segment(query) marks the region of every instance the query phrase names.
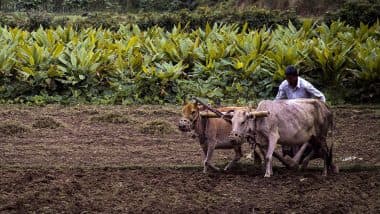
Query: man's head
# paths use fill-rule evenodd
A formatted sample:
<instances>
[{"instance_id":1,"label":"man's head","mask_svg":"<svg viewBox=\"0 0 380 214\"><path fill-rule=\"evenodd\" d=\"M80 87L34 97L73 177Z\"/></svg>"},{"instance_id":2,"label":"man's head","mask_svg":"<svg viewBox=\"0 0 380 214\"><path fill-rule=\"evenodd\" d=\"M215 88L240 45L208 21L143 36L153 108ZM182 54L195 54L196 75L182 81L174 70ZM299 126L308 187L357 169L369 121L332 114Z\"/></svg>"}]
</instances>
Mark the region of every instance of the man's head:
<instances>
[{"instance_id":1,"label":"man's head","mask_svg":"<svg viewBox=\"0 0 380 214\"><path fill-rule=\"evenodd\" d=\"M285 71L286 79L289 85L294 88L295 87L297 86L298 80L298 72L296 68L294 66L290 65L291 66L287 66Z\"/></svg>"}]
</instances>

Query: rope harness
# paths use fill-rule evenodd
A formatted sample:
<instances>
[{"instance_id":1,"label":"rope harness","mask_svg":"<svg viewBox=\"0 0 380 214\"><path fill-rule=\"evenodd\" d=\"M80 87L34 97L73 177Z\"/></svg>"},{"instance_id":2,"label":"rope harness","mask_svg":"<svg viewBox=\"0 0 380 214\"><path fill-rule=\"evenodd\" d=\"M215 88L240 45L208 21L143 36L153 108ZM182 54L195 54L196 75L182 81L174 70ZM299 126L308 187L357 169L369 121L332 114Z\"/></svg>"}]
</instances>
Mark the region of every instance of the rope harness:
<instances>
[{"instance_id":1,"label":"rope harness","mask_svg":"<svg viewBox=\"0 0 380 214\"><path fill-rule=\"evenodd\" d=\"M200 133L197 133L200 141L200 144L204 144L207 141L206 130L208 119L200 116L199 110L198 112L197 110L197 115L194 117L192 121L188 120L191 122L191 130L195 130L197 122L200 120L201 120L201 122Z\"/></svg>"},{"instance_id":2,"label":"rope harness","mask_svg":"<svg viewBox=\"0 0 380 214\"><path fill-rule=\"evenodd\" d=\"M256 130L256 116L253 120L254 127L253 128L253 133L247 133L246 136L247 141L250 145L251 146L251 150L253 150L253 152L256 148L257 143L256 140L257 133Z\"/></svg>"}]
</instances>

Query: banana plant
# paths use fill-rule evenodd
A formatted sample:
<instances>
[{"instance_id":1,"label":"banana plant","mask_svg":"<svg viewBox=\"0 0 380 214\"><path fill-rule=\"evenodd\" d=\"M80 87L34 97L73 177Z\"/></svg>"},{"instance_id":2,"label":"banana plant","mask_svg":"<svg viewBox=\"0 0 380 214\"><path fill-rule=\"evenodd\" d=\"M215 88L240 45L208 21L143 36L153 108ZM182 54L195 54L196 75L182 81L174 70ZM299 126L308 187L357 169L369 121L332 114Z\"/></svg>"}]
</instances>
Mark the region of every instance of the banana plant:
<instances>
[{"instance_id":1,"label":"banana plant","mask_svg":"<svg viewBox=\"0 0 380 214\"><path fill-rule=\"evenodd\" d=\"M299 66L303 76L326 87L349 86L361 88L359 91L375 93L379 76L379 52L380 26L379 22L370 27L363 25L356 29L341 22L334 22L330 25L319 24L306 18L301 28L296 28L290 21L287 27L279 26L273 29L252 30L247 26L215 24L189 32L185 26L177 25L170 32L156 26L143 31L136 25L121 26L117 31L91 28L77 30L72 27L58 27L54 29L40 29L30 32L15 28L0 27L0 61L1 91L6 91L6 97L33 95L45 97L56 93L65 94L74 98L92 100L98 96L105 97L106 102L174 102L187 93L204 96L213 99L235 101L243 103L247 100L273 96L274 90L283 79L285 67L290 64ZM50 86L52 82L57 83L61 92Z\"/></svg>"},{"instance_id":2,"label":"banana plant","mask_svg":"<svg viewBox=\"0 0 380 214\"><path fill-rule=\"evenodd\" d=\"M323 23L317 27L316 26L315 33L315 37L317 37L324 41L325 43L329 43L334 41L339 33L344 32L352 32L353 30L353 28L344 24L344 22L332 22L330 26L329 26L324 23Z\"/></svg>"},{"instance_id":3,"label":"banana plant","mask_svg":"<svg viewBox=\"0 0 380 214\"><path fill-rule=\"evenodd\" d=\"M15 55L16 44L11 44L9 45L4 45L0 51L0 74L1 78L4 78L6 76L10 76L12 75L11 72L14 66L16 61L14 57Z\"/></svg>"},{"instance_id":4,"label":"banana plant","mask_svg":"<svg viewBox=\"0 0 380 214\"><path fill-rule=\"evenodd\" d=\"M354 59L356 65L356 69L352 69L353 73L354 73L355 77L362 81L367 82L374 82L380 80L380 41L373 39L368 39L365 44L362 44L356 47L355 48L357 54Z\"/></svg>"},{"instance_id":5,"label":"banana plant","mask_svg":"<svg viewBox=\"0 0 380 214\"><path fill-rule=\"evenodd\" d=\"M29 38L30 34L29 32L16 28L0 27L0 44L7 43L11 43L16 44L23 43Z\"/></svg>"},{"instance_id":6,"label":"banana plant","mask_svg":"<svg viewBox=\"0 0 380 214\"><path fill-rule=\"evenodd\" d=\"M39 93L40 90L55 90L54 78L61 75L56 71L55 66L55 61L62 51L63 49L62 45L57 44L53 50L49 51L47 47L40 46L36 43L28 44L24 43L18 45L14 55L14 65L12 71L19 82L22 86L19 87L23 93L28 93L32 94Z\"/></svg>"},{"instance_id":7,"label":"banana plant","mask_svg":"<svg viewBox=\"0 0 380 214\"><path fill-rule=\"evenodd\" d=\"M66 49L63 55L58 58L60 63L57 67L59 71L63 73L63 78L57 80L64 84L75 85L81 82L86 82L86 84L90 84L92 82L96 82L96 76L99 75L98 68L104 63L100 61L102 52L100 50L96 50L94 45L91 41L87 40L84 43L80 44L73 50Z\"/></svg>"},{"instance_id":8,"label":"banana plant","mask_svg":"<svg viewBox=\"0 0 380 214\"><path fill-rule=\"evenodd\" d=\"M315 64L315 69L321 71L320 76L322 83L328 86L336 87L341 83L348 74L348 69L350 62L348 56L350 56L352 50L355 44L347 45L338 41L337 40L329 43L325 43L322 39L318 38L314 38L311 43L311 45L313 48L312 52L311 59Z\"/></svg>"},{"instance_id":9,"label":"banana plant","mask_svg":"<svg viewBox=\"0 0 380 214\"><path fill-rule=\"evenodd\" d=\"M173 93L176 87L177 81L183 73L183 70L187 67L181 62L177 63L179 64L174 65L170 63L156 64L155 66L143 67L142 71L136 75L134 83L135 83L137 88L136 95L138 99L141 99L148 103L153 102L160 102L163 100L176 100L175 96Z\"/></svg>"}]
</instances>

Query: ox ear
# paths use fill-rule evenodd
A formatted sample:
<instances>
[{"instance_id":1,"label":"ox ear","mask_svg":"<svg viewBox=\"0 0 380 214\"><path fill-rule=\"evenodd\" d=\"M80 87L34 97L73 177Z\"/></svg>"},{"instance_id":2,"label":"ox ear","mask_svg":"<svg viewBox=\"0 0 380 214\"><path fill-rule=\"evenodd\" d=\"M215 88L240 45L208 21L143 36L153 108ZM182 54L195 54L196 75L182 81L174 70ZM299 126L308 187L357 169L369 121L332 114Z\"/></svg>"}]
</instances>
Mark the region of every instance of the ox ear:
<instances>
[{"instance_id":1,"label":"ox ear","mask_svg":"<svg viewBox=\"0 0 380 214\"><path fill-rule=\"evenodd\" d=\"M187 100L183 100L182 102L182 106L186 106L188 103L188 101Z\"/></svg>"},{"instance_id":2,"label":"ox ear","mask_svg":"<svg viewBox=\"0 0 380 214\"><path fill-rule=\"evenodd\" d=\"M249 120L250 119L255 119L256 117L254 113L253 112L249 112L247 116Z\"/></svg>"},{"instance_id":3,"label":"ox ear","mask_svg":"<svg viewBox=\"0 0 380 214\"><path fill-rule=\"evenodd\" d=\"M183 95L182 100L182 104L183 106L187 104L188 103L188 99L187 99L186 95Z\"/></svg>"},{"instance_id":4,"label":"ox ear","mask_svg":"<svg viewBox=\"0 0 380 214\"><path fill-rule=\"evenodd\" d=\"M222 118L227 120L231 120L234 115L235 111L236 110L230 110L226 112L222 117Z\"/></svg>"},{"instance_id":5,"label":"ox ear","mask_svg":"<svg viewBox=\"0 0 380 214\"><path fill-rule=\"evenodd\" d=\"M198 107L200 111L204 111L208 109L203 105L201 104L199 105L198 106Z\"/></svg>"},{"instance_id":6,"label":"ox ear","mask_svg":"<svg viewBox=\"0 0 380 214\"><path fill-rule=\"evenodd\" d=\"M196 108L198 107L198 102L196 100L192 99L191 100L189 103Z\"/></svg>"}]
</instances>

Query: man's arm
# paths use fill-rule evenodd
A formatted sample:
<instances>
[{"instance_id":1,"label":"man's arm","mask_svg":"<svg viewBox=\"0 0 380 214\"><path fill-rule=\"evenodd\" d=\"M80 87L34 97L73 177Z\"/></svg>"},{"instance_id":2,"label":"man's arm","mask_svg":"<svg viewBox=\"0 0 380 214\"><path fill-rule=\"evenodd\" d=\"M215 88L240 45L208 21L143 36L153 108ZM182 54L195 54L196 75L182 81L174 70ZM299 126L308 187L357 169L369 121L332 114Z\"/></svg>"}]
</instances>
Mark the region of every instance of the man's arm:
<instances>
[{"instance_id":1,"label":"man's arm","mask_svg":"<svg viewBox=\"0 0 380 214\"><path fill-rule=\"evenodd\" d=\"M275 98L275 100L287 99L287 96L284 89L283 85L282 83L279 87L279 90Z\"/></svg>"},{"instance_id":2,"label":"man's arm","mask_svg":"<svg viewBox=\"0 0 380 214\"><path fill-rule=\"evenodd\" d=\"M318 98L320 101L325 102L326 102L326 99L323 93L317 89L310 83L308 83L305 88L312 96Z\"/></svg>"}]
</instances>

